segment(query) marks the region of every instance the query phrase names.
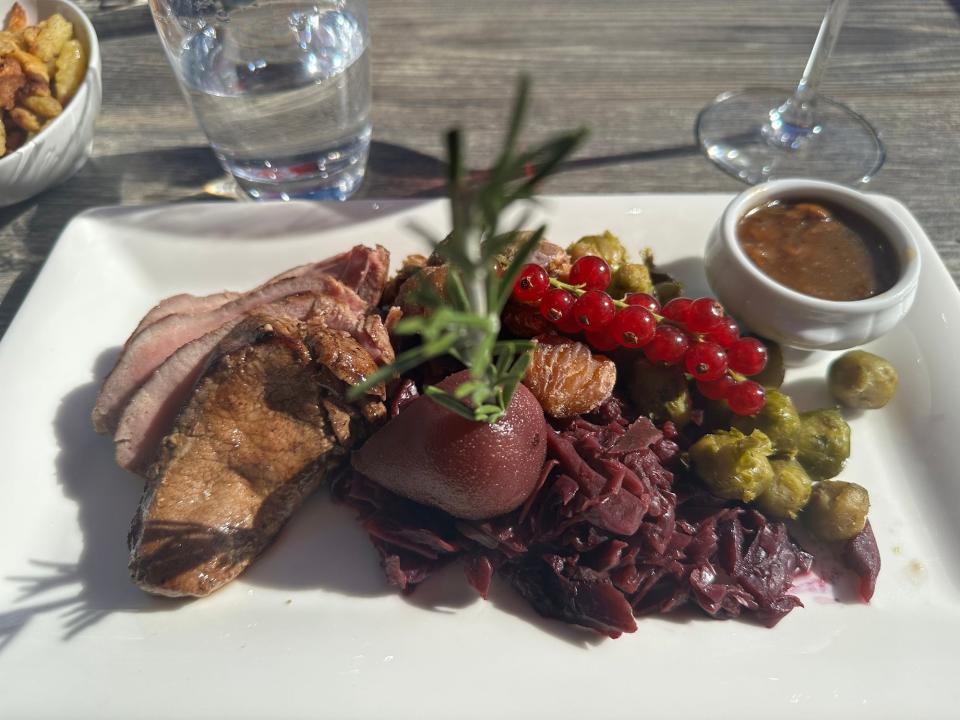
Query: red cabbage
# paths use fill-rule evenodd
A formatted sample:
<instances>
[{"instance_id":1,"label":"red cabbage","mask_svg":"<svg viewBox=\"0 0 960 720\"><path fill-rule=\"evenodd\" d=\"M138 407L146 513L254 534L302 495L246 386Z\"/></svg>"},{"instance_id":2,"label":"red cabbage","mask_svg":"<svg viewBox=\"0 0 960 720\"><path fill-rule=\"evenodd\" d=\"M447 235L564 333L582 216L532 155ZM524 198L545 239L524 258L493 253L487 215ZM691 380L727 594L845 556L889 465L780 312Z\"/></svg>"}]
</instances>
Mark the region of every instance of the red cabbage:
<instances>
[{"instance_id":1,"label":"red cabbage","mask_svg":"<svg viewBox=\"0 0 960 720\"><path fill-rule=\"evenodd\" d=\"M759 512L712 496L680 473L676 430L668 423L659 429L644 417L629 422L620 403L611 400L588 420L580 417L561 423L549 437L547 459L540 486L527 503L513 513L483 521L463 521L395 495L355 472L338 483L334 495L355 509L379 553L389 582L407 592L453 559L462 559L468 581L485 598L495 572L505 579L544 616L584 626L613 637L636 630L634 615L666 612L691 604L715 619L736 618L746 611L770 627L801 603L789 590L793 577L810 569L812 558L793 543L783 523L769 521Z\"/></svg>"}]
</instances>

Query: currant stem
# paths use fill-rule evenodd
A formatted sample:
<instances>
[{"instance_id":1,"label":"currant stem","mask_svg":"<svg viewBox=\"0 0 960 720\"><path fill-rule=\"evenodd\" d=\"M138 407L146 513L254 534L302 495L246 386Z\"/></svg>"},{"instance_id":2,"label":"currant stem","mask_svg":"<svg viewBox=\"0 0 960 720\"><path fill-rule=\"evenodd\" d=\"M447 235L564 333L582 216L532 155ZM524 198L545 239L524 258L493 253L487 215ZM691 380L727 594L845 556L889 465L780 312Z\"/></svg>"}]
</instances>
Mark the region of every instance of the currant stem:
<instances>
[{"instance_id":1,"label":"currant stem","mask_svg":"<svg viewBox=\"0 0 960 720\"><path fill-rule=\"evenodd\" d=\"M574 294L579 297L586 293L588 289L583 285L571 285L551 276L549 279L551 286L566 290ZM623 300L618 300L610 296L616 308L623 309L631 306ZM662 316L651 312L658 323L667 319Z\"/></svg>"}]
</instances>

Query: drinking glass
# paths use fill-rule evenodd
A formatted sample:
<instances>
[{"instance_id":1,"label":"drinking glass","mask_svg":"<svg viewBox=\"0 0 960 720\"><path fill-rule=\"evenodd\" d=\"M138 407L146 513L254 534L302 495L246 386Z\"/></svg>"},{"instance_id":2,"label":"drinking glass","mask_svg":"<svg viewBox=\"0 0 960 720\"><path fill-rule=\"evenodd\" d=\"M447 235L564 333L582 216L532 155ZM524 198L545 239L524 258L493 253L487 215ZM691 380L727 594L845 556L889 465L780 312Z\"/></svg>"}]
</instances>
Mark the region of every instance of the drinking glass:
<instances>
[{"instance_id":1,"label":"drinking glass","mask_svg":"<svg viewBox=\"0 0 960 720\"><path fill-rule=\"evenodd\" d=\"M876 131L864 118L844 105L817 94L849 4L848 0L831 0L801 79L795 90L757 89L722 94L700 113L696 126L696 133L701 146L710 159L728 173L750 184L786 177L813 177L848 184L866 183L882 166L885 156L884 149Z\"/></svg>"},{"instance_id":2,"label":"drinking glass","mask_svg":"<svg viewBox=\"0 0 960 720\"><path fill-rule=\"evenodd\" d=\"M366 0L149 0L153 17L178 82L222 165L249 196L258 199L346 199L360 186L365 170L371 133L370 114L371 89Z\"/></svg>"}]
</instances>

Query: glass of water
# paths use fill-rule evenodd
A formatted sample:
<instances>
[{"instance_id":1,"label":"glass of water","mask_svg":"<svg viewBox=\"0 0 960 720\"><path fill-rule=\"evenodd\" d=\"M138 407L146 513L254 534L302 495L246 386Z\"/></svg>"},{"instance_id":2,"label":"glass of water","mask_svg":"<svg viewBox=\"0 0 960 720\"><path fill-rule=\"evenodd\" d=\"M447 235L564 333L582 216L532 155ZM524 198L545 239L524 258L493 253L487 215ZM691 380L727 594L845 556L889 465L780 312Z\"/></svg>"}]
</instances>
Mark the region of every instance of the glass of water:
<instances>
[{"instance_id":1,"label":"glass of water","mask_svg":"<svg viewBox=\"0 0 960 720\"><path fill-rule=\"evenodd\" d=\"M175 74L217 156L246 194L257 199L347 199L360 185L364 175L371 134L370 113L371 89L366 0L149 0L153 16Z\"/></svg>"}]
</instances>

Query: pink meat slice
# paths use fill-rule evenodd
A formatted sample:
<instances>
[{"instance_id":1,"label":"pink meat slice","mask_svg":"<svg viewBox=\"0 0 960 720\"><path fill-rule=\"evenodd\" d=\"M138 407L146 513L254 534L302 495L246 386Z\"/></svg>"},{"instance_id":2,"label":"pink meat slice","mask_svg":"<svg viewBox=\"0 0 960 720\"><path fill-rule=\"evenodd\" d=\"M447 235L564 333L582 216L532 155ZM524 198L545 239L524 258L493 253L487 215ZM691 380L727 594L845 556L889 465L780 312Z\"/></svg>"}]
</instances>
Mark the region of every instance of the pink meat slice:
<instances>
[{"instance_id":1,"label":"pink meat slice","mask_svg":"<svg viewBox=\"0 0 960 720\"><path fill-rule=\"evenodd\" d=\"M227 322L214 330L184 345L168 358L135 393L121 415L114 438L116 445L116 459L119 465L134 472L144 473L153 460L160 442L172 426L181 409L186 403L197 381L204 371L214 351L223 352L222 342L238 325L246 320L246 315ZM349 309L358 307L363 303L352 291L341 285L335 296L306 293L295 295L258 307L256 312L280 319L301 320L320 318L330 327L350 332L363 322L363 315Z\"/></svg>"},{"instance_id":2,"label":"pink meat slice","mask_svg":"<svg viewBox=\"0 0 960 720\"><path fill-rule=\"evenodd\" d=\"M297 293L314 292L336 296L342 285L330 289L330 283L343 276L351 286L363 291L364 297L354 292L351 298L359 301L355 310L363 313L380 297L375 292L375 279L383 289L390 257L384 248L378 246L375 250L359 245L350 251L313 265L307 270L293 277L282 275L232 301L209 311L189 315L175 314L157 320L129 340L116 365L104 382L92 414L93 425L98 432L114 434L124 407L136 391L158 367L180 347L263 305Z\"/></svg>"},{"instance_id":3,"label":"pink meat slice","mask_svg":"<svg viewBox=\"0 0 960 720\"><path fill-rule=\"evenodd\" d=\"M185 293L172 296L165 299L149 310L137 326L125 344L129 345L130 341L147 327L159 320L174 314L195 314L216 309L225 304L240 297L240 293L226 291L204 296L198 296Z\"/></svg>"},{"instance_id":4,"label":"pink meat slice","mask_svg":"<svg viewBox=\"0 0 960 720\"><path fill-rule=\"evenodd\" d=\"M379 302L386 283L389 267L389 253L384 247L377 245L373 250L360 245L341 257L336 270L328 270L372 306ZM362 248L367 254L357 251Z\"/></svg>"},{"instance_id":5,"label":"pink meat slice","mask_svg":"<svg viewBox=\"0 0 960 720\"><path fill-rule=\"evenodd\" d=\"M160 441L172 426L181 409L185 405L196 382L204 371L214 351L225 353L223 340L249 316L242 316L186 344L167 359L135 393L121 415L114 438L116 445L116 460L121 467L139 473L145 472L153 459ZM321 321L328 327L349 332L381 365L393 361L392 348L376 314L366 316L356 310L363 302L353 291L341 284L334 293L319 295L308 293L293 296L257 308L255 313L283 319Z\"/></svg>"},{"instance_id":6,"label":"pink meat slice","mask_svg":"<svg viewBox=\"0 0 960 720\"><path fill-rule=\"evenodd\" d=\"M260 287L287 278L298 277L310 271L326 272L341 279L347 285L357 290L360 296L368 300L376 293L382 292L378 275L389 262L389 256L383 247L378 245L372 256L362 245L318 263L309 263L285 270L264 283ZM204 296L198 296L186 293L175 295L163 300L155 306L142 318L125 345L129 345L130 341L147 327L157 321L173 314L186 314L193 315L212 310L240 297L241 293L224 291ZM372 302L379 299L378 295Z\"/></svg>"}]
</instances>

